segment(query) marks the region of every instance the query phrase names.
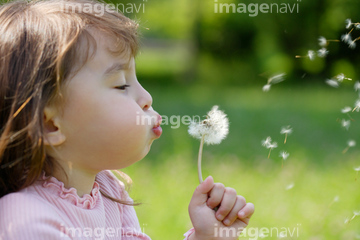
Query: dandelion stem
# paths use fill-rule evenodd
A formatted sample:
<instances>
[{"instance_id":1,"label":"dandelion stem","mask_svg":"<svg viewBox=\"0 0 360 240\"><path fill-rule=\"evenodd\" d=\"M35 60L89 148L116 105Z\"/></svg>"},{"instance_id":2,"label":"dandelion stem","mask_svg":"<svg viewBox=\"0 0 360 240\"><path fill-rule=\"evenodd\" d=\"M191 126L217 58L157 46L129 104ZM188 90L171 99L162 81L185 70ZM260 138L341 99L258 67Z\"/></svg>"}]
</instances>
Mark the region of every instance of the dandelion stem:
<instances>
[{"instance_id":1,"label":"dandelion stem","mask_svg":"<svg viewBox=\"0 0 360 240\"><path fill-rule=\"evenodd\" d=\"M204 143L205 135L203 135L201 139L200 144L198 158L198 173L199 183L201 184L203 181L201 169L201 168L202 152Z\"/></svg>"},{"instance_id":2,"label":"dandelion stem","mask_svg":"<svg viewBox=\"0 0 360 240\"><path fill-rule=\"evenodd\" d=\"M342 152L344 154L349 150L349 146L345 148Z\"/></svg>"},{"instance_id":3,"label":"dandelion stem","mask_svg":"<svg viewBox=\"0 0 360 240\"><path fill-rule=\"evenodd\" d=\"M272 148L270 148L268 156L268 160L270 157L270 156Z\"/></svg>"},{"instance_id":4,"label":"dandelion stem","mask_svg":"<svg viewBox=\"0 0 360 240\"><path fill-rule=\"evenodd\" d=\"M285 133L285 137L284 144L286 144L287 138L287 133Z\"/></svg>"}]
</instances>

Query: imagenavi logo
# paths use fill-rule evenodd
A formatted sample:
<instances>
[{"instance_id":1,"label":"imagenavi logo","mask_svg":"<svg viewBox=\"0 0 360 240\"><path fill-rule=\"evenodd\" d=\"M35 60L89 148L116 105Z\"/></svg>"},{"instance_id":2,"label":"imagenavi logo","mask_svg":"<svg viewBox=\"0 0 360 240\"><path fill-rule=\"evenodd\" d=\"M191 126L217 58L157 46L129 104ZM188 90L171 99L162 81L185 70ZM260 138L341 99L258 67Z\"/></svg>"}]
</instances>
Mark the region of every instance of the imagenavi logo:
<instances>
[{"instance_id":1,"label":"imagenavi logo","mask_svg":"<svg viewBox=\"0 0 360 240\"><path fill-rule=\"evenodd\" d=\"M283 14L290 13L299 13L301 0L297 0L292 3L251 3L247 4L243 3L229 3L219 2L219 0L214 0L214 13L232 13L247 14L251 17L256 17L260 13L268 14L269 13Z\"/></svg>"}]
</instances>

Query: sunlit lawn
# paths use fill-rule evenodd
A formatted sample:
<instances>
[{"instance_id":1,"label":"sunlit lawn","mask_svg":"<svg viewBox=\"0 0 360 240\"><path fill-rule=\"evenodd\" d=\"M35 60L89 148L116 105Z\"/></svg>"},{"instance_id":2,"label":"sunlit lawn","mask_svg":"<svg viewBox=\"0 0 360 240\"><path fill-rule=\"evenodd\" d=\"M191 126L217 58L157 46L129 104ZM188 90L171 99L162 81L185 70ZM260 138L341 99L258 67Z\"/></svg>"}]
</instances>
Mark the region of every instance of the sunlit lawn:
<instances>
[{"instance_id":1,"label":"sunlit lawn","mask_svg":"<svg viewBox=\"0 0 360 240\"><path fill-rule=\"evenodd\" d=\"M255 203L256 211L249 227L250 232L242 239L254 239L254 233L261 228L278 228L279 233L286 228L291 228L284 239L309 239L313 240L332 239L355 239L360 236L360 216L349 223L344 225L345 218L352 217L354 211L360 211L360 179L355 181L356 173L352 167L360 166L360 153L358 145L349 149L347 153L342 153L349 139L359 141L360 119L358 111L350 114L356 120L351 123L349 131L345 130L337 119L349 118L339 110L347 105L352 106L358 96L349 85L336 90L327 86L315 86L293 87L279 84L267 93L262 93L261 88L215 88L193 87L165 88L146 86L153 96L155 109L164 116L204 115L215 103L227 113L230 121L230 132L228 138L216 146L205 146L203 160L203 176L212 175L215 180L235 189L249 201ZM187 126L182 125L178 128L163 126L163 136L153 144L150 154L143 160L124 170L134 180L130 196L144 204L136 207L142 230L154 239L183 239L182 234L191 227L187 207L193 192L197 185L196 158L199 142L187 135ZM278 143L279 147L273 150L268 160L268 150L261 146L261 141L268 136ZM284 135L280 134L281 126L291 125L294 131L284 146ZM288 151L290 156L282 168L279 153L282 149ZM264 239L278 239L275 229L272 236ZM288 235L294 231L299 233L299 237ZM340 197L338 202L332 202L336 196ZM286 190L292 183L294 188Z\"/></svg>"}]
</instances>

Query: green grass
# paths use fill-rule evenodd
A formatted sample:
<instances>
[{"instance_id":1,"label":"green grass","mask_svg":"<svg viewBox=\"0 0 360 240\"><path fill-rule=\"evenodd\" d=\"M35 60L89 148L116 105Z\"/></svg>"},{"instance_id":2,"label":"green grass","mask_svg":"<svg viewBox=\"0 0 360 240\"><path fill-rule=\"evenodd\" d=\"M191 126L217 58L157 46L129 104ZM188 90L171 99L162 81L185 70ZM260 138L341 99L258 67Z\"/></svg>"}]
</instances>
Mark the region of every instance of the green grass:
<instances>
[{"instance_id":1,"label":"green grass","mask_svg":"<svg viewBox=\"0 0 360 240\"><path fill-rule=\"evenodd\" d=\"M230 134L220 145L204 147L203 164L203 176L212 175L216 181L234 188L250 202L254 202L256 210L249 227L254 228L283 228L298 229L299 237L288 237L282 239L354 239L359 232L360 216L348 224L344 224L345 218L352 217L354 211L360 211L360 179L356 181L354 167L360 165L358 146L350 149L346 154L341 154L349 138L359 142L360 120L357 112L350 114L355 120L347 132L336 119L347 118L339 110L347 105L352 106L357 96L350 87L334 89L328 87L310 86L281 88L281 84L275 86L267 93L263 93L260 87L243 89L239 88L210 89L199 86L168 88L145 86L154 98L154 107L161 115L200 115L204 115L215 103L227 113L230 121ZM165 125L163 136L153 144L151 152L145 159L124 170L133 180L131 196L144 204L136 207L142 229L154 239L183 239L182 235L191 225L188 215L187 207L193 192L197 185L196 159L199 141L190 137L187 133L187 126L181 125L177 130ZM268 151L261 144L261 140L269 136L279 143L279 148L273 150L271 157L267 158ZM288 138L286 145L283 144L284 136L280 134L281 126L292 125L294 132ZM281 169L280 149L288 151L290 156ZM339 196L339 202L331 203L335 196ZM288 191L285 187L292 183L294 187ZM275 236L264 239L279 239ZM249 239L249 235L241 239Z\"/></svg>"}]
</instances>

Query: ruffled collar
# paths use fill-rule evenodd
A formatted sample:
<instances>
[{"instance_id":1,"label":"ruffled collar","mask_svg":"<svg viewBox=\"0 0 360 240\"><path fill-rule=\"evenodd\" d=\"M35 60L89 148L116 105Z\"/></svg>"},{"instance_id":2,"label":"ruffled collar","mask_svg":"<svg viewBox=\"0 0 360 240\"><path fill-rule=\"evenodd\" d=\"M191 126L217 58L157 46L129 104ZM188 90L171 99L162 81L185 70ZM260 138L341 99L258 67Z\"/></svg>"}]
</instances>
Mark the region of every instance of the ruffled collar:
<instances>
[{"instance_id":1,"label":"ruffled collar","mask_svg":"<svg viewBox=\"0 0 360 240\"><path fill-rule=\"evenodd\" d=\"M42 180L41 183L43 187L48 189L55 193L56 194L61 198L73 204L78 207L85 209L92 209L95 207L98 200L100 196L100 188L99 184L95 181L91 192L92 193L83 195L83 197L79 197L76 189L72 187L72 188L68 189L64 187L64 183L58 180L54 177L51 177L45 176L45 173L43 173L40 180Z\"/></svg>"}]
</instances>

